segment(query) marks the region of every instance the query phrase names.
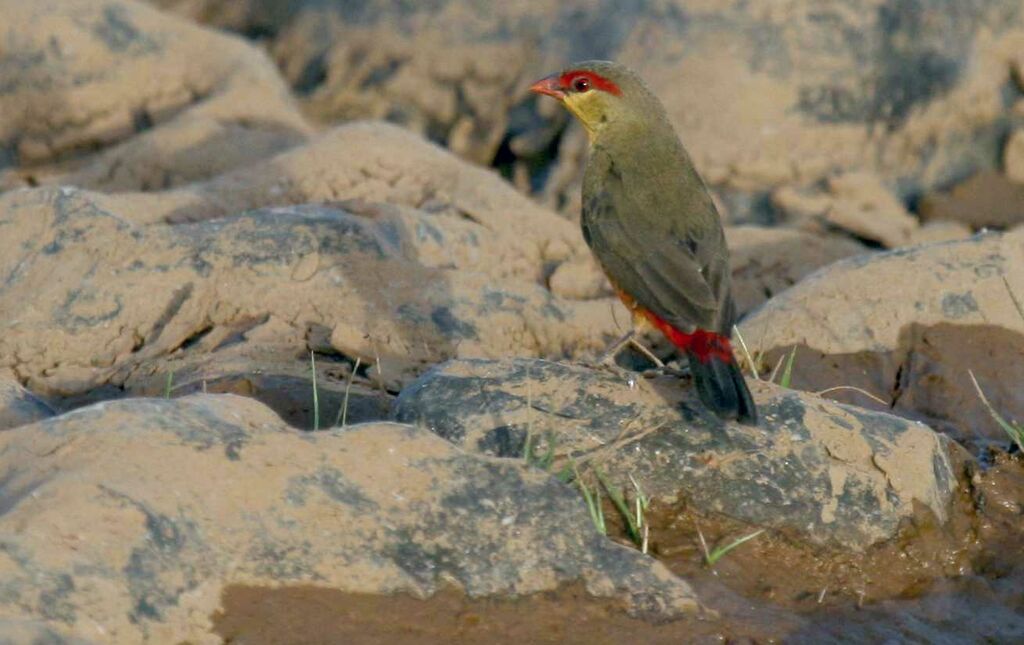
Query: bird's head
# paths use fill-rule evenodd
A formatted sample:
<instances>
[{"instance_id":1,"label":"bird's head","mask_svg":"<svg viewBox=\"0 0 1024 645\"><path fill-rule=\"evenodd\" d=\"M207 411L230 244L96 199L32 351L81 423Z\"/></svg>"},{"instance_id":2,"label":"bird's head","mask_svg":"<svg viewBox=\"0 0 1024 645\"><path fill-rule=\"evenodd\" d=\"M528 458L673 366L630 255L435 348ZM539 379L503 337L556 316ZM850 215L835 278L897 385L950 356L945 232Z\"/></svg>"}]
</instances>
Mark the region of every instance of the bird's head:
<instances>
[{"instance_id":1,"label":"bird's head","mask_svg":"<svg viewBox=\"0 0 1024 645\"><path fill-rule=\"evenodd\" d=\"M560 72L539 80L530 87L531 91L550 96L558 100L583 124L592 139L608 127L625 122L635 122L645 118L653 110L655 114L663 114L660 104L637 74L624 66L609 61L587 61L572 65Z\"/></svg>"}]
</instances>

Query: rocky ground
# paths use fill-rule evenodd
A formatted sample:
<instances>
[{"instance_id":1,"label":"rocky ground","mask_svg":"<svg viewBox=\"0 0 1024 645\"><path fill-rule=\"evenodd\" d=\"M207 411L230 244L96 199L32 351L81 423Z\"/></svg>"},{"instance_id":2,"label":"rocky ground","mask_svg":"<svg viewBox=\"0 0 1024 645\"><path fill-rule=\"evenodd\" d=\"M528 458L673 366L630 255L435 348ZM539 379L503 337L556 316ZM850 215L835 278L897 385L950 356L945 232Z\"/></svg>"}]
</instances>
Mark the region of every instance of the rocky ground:
<instances>
[{"instance_id":1,"label":"rocky ground","mask_svg":"<svg viewBox=\"0 0 1024 645\"><path fill-rule=\"evenodd\" d=\"M1024 639L1024 458L1004 427L1024 413L1024 11L1018 2L799 1L758 5L697 0L628 3L533 0L485 8L474 2L132 0L0 2L0 248L0 642L718 642L722 639L1002 642ZM685 378L653 374L640 356L625 355L618 371L593 362L630 320L589 255L575 222L585 139L554 106L528 97L527 84L570 60L612 57L638 66L659 94L724 212L748 378L763 419L756 428L723 423L703 410Z\"/></svg>"}]
</instances>

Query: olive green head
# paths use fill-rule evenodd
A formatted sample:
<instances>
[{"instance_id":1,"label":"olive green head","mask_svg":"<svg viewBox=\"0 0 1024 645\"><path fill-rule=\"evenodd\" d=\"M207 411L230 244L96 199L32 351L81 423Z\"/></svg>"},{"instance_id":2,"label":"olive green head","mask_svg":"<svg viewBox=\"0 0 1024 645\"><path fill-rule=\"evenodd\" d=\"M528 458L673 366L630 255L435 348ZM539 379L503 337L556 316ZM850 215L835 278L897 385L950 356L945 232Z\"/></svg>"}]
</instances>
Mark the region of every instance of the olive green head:
<instances>
[{"instance_id":1,"label":"olive green head","mask_svg":"<svg viewBox=\"0 0 1024 645\"><path fill-rule=\"evenodd\" d=\"M607 129L624 124L667 122L663 107L637 73L622 65L607 61L587 61L574 64L562 71L542 79L531 86L532 91L554 97L562 103L584 126L592 139Z\"/></svg>"}]
</instances>

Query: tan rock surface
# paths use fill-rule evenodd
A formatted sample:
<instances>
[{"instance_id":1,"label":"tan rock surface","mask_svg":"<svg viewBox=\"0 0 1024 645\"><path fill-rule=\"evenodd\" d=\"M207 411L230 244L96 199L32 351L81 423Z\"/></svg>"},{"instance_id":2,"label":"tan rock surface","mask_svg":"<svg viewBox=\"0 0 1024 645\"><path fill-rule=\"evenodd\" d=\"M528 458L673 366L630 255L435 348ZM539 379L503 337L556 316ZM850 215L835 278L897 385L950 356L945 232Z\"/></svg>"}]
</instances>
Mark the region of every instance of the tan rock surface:
<instances>
[{"instance_id":1,"label":"tan rock surface","mask_svg":"<svg viewBox=\"0 0 1024 645\"><path fill-rule=\"evenodd\" d=\"M971 5L863 0L840 4L809 0L756 6L707 0L678 0L624 6L609 0L534 1L499 4L485 12L466 0L414 5L372 0L353 6L306 2L195 0L157 0L178 13L239 30L267 32L275 58L311 113L320 119L385 118L408 126L478 162L491 163L505 140L513 158L499 161L528 173L566 122L564 113L535 104L526 92L527 83L570 62L590 58L616 59L638 66L655 88L706 179L727 193L737 222L764 221L757 197L787 184L808 185L841 171L870 171L900 190L901 200L945 184L974 170L996 167L1009 117L1004 94L1024 49L1024 13L1016 0L999 0ZM578 130L563 138L558 169L541 172L547 204L564 201L572 213L584 139Z\"/></svg>"},{"instance_id":2,"label":"tan rock surface","mask_svg":"<svg viewBox=\"0 0 1024 645\"><path fill-rule=\"evenodd\" d=\"M949 193L935 193L926 195L922 198L919 210L922 218L927 221L950 220L963 223L977 230L987 227L1004 228L1011 228L1024 222L1024 184L1013 183L1004 175L991 171L978 174L957 185Z\"/></svg>"},{"instance_id":3,"label":"tan rock surface","mask_svg":"<svg viewBox=\"0 0 1024 645\"><path fill-rule=\"evenodd\" d=\"M0 5L6 28L0 38L0 50L10 63L0 69L0 149L0 166L14 166L0 174L0 186L61 182L103 190L155 190L207 178L302 142L311 133L274 65L259 50L237 38L188 23L137 2L125 0L97 3L86 0L47 0L29 3L5 0Z\"/></svg>"},{"instance_id":4,"label":"tan rock surface","mask_svg":"<svg viewBox=\"0 0 1024 645\"><path fill-rule=\"evenodd\" d=\"M836 236L814 234L793 229L752 226L726 227L726 238L730 249L734 297L738 314L744 315L816 270L843 258L870 252L867 248L855 241Z\"/></svg>"},{"instance_id":5,"label":"tan rock surface","mask_svg":"<svg viewBox=\"0 0 1024 645\"><path fill-rule=\"evenodd\" d=\"M1024 418L1024 398L1018 385L1024 376L1024 230L976 236L968 240L922 246L841 261L813 275L767 303L740 326L751 352L764 352L769 366L794 347L798 348L793 371L793 386L815 392L838 386L857 386L883 399L898 412L926 419L962 440L980 436L1005 440L1005 434L992 422L972 386L966 370L973 370L997 410L1011 418ZM843 390L829 396L870 407L877 405L860 393Z\"/></svg>"},{"instance_id":6,"label":"tan rock surface","mask_svg":"<svg viewBox=\"0 0 1024 645\"><path fill-rule=\"evenodd\" d=\"M335 207L312 206L269 209L223 219L173 226L137 226L118 198L65 188L16 191L0 196L0 228L4 228L0 272L0 366L11 368L35 390L68 397L107 384L122 385L136 369L160 372L152 363L215 330L245 332L270 317L285 324L275 332L300 339L295 352L303 362L304 339L311 326L326 328L334 351L384 371L383 380L393 389L425 367L450 357L529 355L561 357L592 354L618 333L614 311L605 301L562 301L524 275L514 279L515 264L491 265L485 255L465 265L419 261L416 240L473 253L472 245L448 247L430 212L385 210L383 216L359 216ZM521 243L538 253L553 248L523 237ZM514 274L501 281L483 271L486 265L498 275ZM521 273L540 272L525 262L518 266ZM481 245L488 244L485 226L480 226Z\"/></svg>"},{"instance_id":7,"label":"tan rock surface","mask_svg":"<svg viewBox=\"0 0 1024 645\"><path fill-rule=\"evenodd\" d=\"M524 464L470 456L430 432L390 423L352 427L346 432L301 433L285 426L270 410L250 399L223 395L200 395L172 401L145 399L97 404L44 422L0 433L0 452L4 473L0 536L6 546L0 565L5 592L0 600L0 617L39 621L56 632L105 643L221 642L209 629L224 588L232 584L262 585L311 584L345 591L379 593L406 591L425 598L447 584L474 596L532 594L578 580L593 594L618 598L635 614L662 620L700 609L689 586L655 561L596 534L575 490Z\"/></svg>"},{"instance_id":8,"label":"tan rock surface","mask_svg":"<svg viewBox=\"0 0 1024 645\"><path fill-rule=\"evenodd\" d=\"M136 221L197 221L262 207L317 202L344 202L345 207L373 218L377 213L399 218L409 216L412 207L433 215L427 219L457 240L439 241L438 231L423 226L405 241L426 265L479 270L498 277L506 275L526 276L539 281L546 262L559 262L586 250L578 227L521 195L494 173L471 165L446 151L401 128L377 122L361 122L339 127L318 137L316 141L246 169L224 175L208 182L150 198L129 196ZM382 203L390 206L375 206L369 202Z\"/></svg>"}]
</instances>

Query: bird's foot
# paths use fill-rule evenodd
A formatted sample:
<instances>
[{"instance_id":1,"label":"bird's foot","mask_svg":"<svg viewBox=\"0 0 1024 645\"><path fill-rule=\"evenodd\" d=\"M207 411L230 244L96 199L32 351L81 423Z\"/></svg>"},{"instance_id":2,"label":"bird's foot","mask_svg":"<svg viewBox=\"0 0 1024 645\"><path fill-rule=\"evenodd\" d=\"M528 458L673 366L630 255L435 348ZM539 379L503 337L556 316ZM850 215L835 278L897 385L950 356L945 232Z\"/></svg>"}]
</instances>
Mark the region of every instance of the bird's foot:
<instances>
[{"instance_id":1,"label":"bird's foot","mask_svg":"<svg viewBox=\"0 0 1024 645\"><path fill-rule=\"evenodd\" d=\"M646 378L653 378L661 376L672 376L678 378L690 378L691 374L688 368L679 365L674 361L670 364L663 364L657 367L644 370L641 374Z\"/></svg>"}]
</instances>

